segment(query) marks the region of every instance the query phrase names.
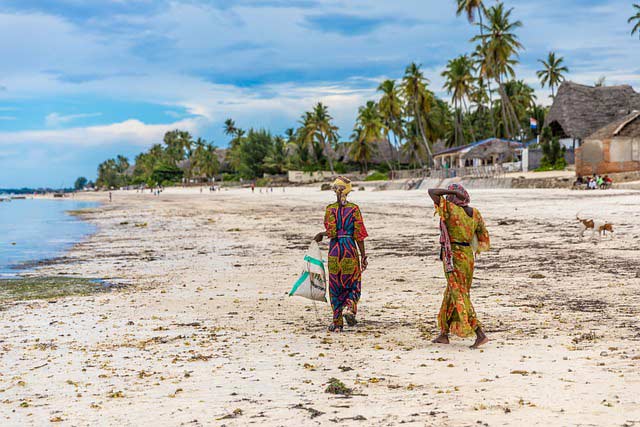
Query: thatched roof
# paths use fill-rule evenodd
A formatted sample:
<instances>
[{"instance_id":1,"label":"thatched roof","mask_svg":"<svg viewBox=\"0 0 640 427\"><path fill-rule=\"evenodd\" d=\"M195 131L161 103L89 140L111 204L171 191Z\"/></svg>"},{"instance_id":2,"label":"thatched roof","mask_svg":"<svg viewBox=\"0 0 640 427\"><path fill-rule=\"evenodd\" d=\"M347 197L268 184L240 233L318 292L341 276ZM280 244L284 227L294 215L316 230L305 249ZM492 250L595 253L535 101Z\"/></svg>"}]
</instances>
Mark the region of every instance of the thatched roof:
<instances>
[{"instance_id":1,"label":"thatched roof","mask_svg":"<svg viewBox=\"0 0 640 427\"><path fill-rule=\"evenodd\" d=\"M581 139L585 138L598 129L624 116L628 115L631 111L640 109L640 94L635 92L630 85L595 87L582 85L565 80L560 87L545 121L549 125L556 135Z\"/></svg>"},{"instance_id":2,"label":"thatched roof","mask_svg":"<svg viewBox=\"0 0 640 427\"><path fill-rule=\"evenodd\" d=\"M463 158L468 159L490 159L496 156L503 159L506 158L513 157L517 149L523 147L518 143L513 143L496 139L483 144L477 145L462 155Z\"/></svg>"},{"instance_id":3,"label":"thatched roof","mask_svg":"<svg viewBox=\"0 0 640 427\"><path fill-rule=\"evenodd\" d=\"M634 111L634 112L601 128L588 137L587 139L598 139L596 140L610 139L617 136L624 137L629 137L636 138L640 137L640 111Z\"/></svg>"},{"instance_id":4,"label":"thatched roof","mask_svg":"<svg viewBox=\"0 0 640 427\"><path fill-rule=\"evenodd\" d=\"M481 147L486 146L494 146L498 147L502 145L507 150L509 150L509 147L513 147L513 149L522 148L522 143L517 141L513 141L497 138L489 138L483 140L474 142L466 145L453 147L439 151L434 153L434 157L459 152L461 151L465 153L464 157L473 157L466 154L472 150L477 148L481 149ZM496 150L500 150L503 148L493 148Z\"/></svg>"}]
</instances>

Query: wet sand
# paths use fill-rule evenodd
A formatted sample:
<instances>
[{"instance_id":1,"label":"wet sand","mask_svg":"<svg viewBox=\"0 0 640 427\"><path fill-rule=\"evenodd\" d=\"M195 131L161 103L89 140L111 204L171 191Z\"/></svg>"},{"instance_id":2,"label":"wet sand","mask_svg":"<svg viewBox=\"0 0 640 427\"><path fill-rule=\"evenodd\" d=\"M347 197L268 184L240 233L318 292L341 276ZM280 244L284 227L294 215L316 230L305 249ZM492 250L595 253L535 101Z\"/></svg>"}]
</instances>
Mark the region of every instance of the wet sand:
<instances>
[{"instance_id":1,"label":"wet sand","mask_svg":"<svg viewBox=\"0 0 640 427\"><path fill-rule=\"evenodd\" d=\"M454 338L448 347L431 344L444 285L441 265L437 259L437 221L424 191L353 192L351 199L360 205L369 233L370 269L364 274L358 326L339 334L326 333L331 311L326 305L286 296L300 271L302 257L311 237L322 229L323 209L333 194L309 188L274 189L273 194L234 190L217 193L169 189L158 198L148 194L115 192L112 204L104 192L83 196L107 203L83 216L100 227L98 232L54 263L41 267L37 274L94 277L129 286L108 293L35 301L5 303L0 310L0 425L152 425L156 426L333 425L592 425L605 426L640 425L640 191L473 190L471 203L481 210L492 238L493 250L478 259L471 299L491 341L480 352L467 349L473 340ZM615 238L580 238L576 212L614 223ZM324 393L330 378L339 379L354 392L348 397Z\"/></svg>"}]
</instances>

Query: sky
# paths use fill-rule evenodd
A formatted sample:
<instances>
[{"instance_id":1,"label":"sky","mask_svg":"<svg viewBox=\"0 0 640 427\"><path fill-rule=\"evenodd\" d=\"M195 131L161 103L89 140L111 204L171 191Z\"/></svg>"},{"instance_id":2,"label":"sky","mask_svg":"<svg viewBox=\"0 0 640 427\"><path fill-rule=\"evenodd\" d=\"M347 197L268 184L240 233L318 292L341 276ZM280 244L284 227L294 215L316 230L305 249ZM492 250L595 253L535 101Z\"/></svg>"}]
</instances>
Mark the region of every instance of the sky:
<instances>
[{"instance_id":1,"label":"sky","mask_svg":"<svg viewBox=\"0 0 640 427\"><path fill-rule=\"evenodd\" d=\"M463 17L456 17L454 0L22 0L1 0L0 9L0 187L71 186L78 175L94 179L99 162L122 153L130 158L161 140L165 131L180 127L223 148L229 142L222 129L225 118L233 118L241 128L264 127L277 134L296 126L301 114L320 101L327 104L344 138L350 135L358 107L377 96L375 88L385 78L400 78L409 62L421 64L434 92L446 99L440 74L449 59L474 50L469 40L478 30ZM534 72L541 67L537 61L552 50L563 56L570 70L567 79L590 85L604 74L607 84L630 84L640 92L640 40L630 35L631 26L626 21L633 11L629 0L504 0L524 26L516 32L526 49L520 55L517 76L536 88L539 103L548 104L549 89L541 89Z\"/></svg>"}]
</instances>

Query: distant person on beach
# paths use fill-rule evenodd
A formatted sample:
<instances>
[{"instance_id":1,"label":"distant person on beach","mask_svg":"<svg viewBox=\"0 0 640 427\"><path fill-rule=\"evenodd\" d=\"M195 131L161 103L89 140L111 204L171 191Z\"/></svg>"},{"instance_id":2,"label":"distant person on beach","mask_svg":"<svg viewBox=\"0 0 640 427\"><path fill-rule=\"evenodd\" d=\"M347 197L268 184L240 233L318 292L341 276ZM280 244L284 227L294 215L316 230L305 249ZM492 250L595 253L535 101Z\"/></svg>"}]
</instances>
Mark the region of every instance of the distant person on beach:
<instances>
[{"instance_id":1,"label":"distant person on beach","mask_svg":"<svg viewBox=\"0 0 640 427\"><path fill-rule=\"evenodd\" d=\"M255 184L253 181L251 184L251 190L253 194L255 191Z\"/></svg>"},{"instance_id":2,"label":"distant person on beach","mask_svg":"<svg viewBox=\"0 0 640 427\"><path fill-rule=\"evenodd\" d=\"M438 317L438 325L440 329L440 335L432 342L440 344L449 344L449 332L461 337L477 336L475 342L470 348L475 349L489 341L483 330L470 300L470 290L473 278L475 255L481 252L488 251L490 247L490 238L479 210L469 207L470 197L467 191L460 184L452 184L446 189L428 189L429 195L435 204L436 210L440 217L440 258L443 263L447 283Z\"/></svg>"},{"instance_id":3,"label":"distant person on beach","mask_svg":"<svg viewBox=\"0 0 640 427\"><path fill-rule=\"evenodd\" d=\"M110 190L109 195L109 202L112 202L112 193Z\"/></svg>"},{"instance_id":4,"label":"distant person on beach","mask_svg":"<svg viewBox=\"0 0 640 427\"><path fill-rule=\"evenodd\" d=\"M330 237L328 262L329 278L329 293L333 314L333 321L329 328L330 332L341 332L343 328L345 319L349 326L356 326L357 305L361 294L361 273L368 267L368 260L366 254L364 241L368 236L359 207L355 204L347 201L347 196L352 189L350 180L344 177L338 177L332 185L337 201L327 206L324 219L325 231L317 234L314 240L320 243L325 236Z\"/></svg>"}]
</instances>

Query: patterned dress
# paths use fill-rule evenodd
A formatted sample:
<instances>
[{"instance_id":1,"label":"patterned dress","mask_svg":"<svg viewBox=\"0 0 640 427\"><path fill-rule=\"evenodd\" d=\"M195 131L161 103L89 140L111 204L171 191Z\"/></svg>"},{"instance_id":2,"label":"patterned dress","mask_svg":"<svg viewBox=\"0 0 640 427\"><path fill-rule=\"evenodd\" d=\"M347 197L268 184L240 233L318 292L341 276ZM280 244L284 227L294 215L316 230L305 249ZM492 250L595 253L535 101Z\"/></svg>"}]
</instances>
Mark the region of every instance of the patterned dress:
<instances>
[{"instance_id":1,"label":"patterned dress","mask_svg":"<svg viewBox=\"0 0 640 427\"><path fill-rule=\"evenodd\" d=\"M470 291L474 269L474 253L473 242L474 234L477 238L476 254L490 249L490 238L479 210L473 209L473 217L468 216L463 208L441 197L440 205L436 207L438 213L445 223L452 243L453 261L454 272L445 273L447 284L438 318L438 325L442 333L451 333L461 337L467 337L475 334L475 329L481 326L470 299ZM454 243L468 243L469 246L458 245Z\"/></svg>"},{"instance_id":2,"label":"patterned dress","mask_svg":"<svg viewBox=\"0 0 640 427\"><path fill-rule=\"evenodd\" d=\"M361 290L361 273L358 250L356 241L362 241L368 236L359 207L355 204L349 202L342 206L336 202L326 207L324 223L327 234L330 239L328 262L329 278L329 292L333 313L333 321L335 326L343 326L343 309L348 308L355 315L357 311L357 304L360 298Z\"/></svg>"}]
</instances>

